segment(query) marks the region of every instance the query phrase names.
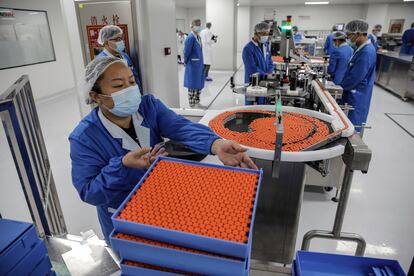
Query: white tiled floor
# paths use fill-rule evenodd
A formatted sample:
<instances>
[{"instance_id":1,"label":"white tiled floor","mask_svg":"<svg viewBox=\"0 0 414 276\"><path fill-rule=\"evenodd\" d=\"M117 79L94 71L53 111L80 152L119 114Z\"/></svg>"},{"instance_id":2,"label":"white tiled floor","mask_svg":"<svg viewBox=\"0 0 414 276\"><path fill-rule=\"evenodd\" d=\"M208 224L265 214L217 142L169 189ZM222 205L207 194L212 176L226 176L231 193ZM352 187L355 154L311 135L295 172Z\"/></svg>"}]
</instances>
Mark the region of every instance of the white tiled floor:
<instances>
[{"instance_id":1,"label":"white tiled floor","mask_svg":"<svg viewBox=\"0 0 414 276\"><path fill-rule=\"evenodd\" d=\"M414 114L414 102L405 102L375 86L369 121L372 129L366 131L364 139L373 153L369 174L356 173L344 224L343 231L359 233L365 238L368 244L366 255L399 260L406 271L414 255L414 202L411 197L414 193L413 169L414 165L414 139L383 114L386 113L403 113ZM68 135L80 119L74 91L69 92L59 97L37 103L38 110L44 136L64 215L70 232L75 234L92 228L100 234L100 229L94 208L81 202L71 183ZM336 208L336 204L329 199L334 195L306 192L304 198L297 242L298 250L302 241L303 234L312 229L331 229ZM213 82L208 84L202 95L202 105L208 105L231 76L231 72L212 72ZM219 109L243 104L243 97L232 93L230 88L226 86L212 105L210 109ZM352 245L340 242L316 240L312 243L311 250L329 252L352 253ZM1 184L19 185L16 177L3 174L4 168L2 167ZM184 88L180 93L182 106L186 106L187 100ZM236 83L242 83L243 72L241 70L236 76ZM2 141L0 148L1 157L7 149ZM408 129L413 127L414 120L404 122ZM11 167L3 162L0 165ZM180 78L182 82L182 72Z\"/></svg>"}]
</instances>

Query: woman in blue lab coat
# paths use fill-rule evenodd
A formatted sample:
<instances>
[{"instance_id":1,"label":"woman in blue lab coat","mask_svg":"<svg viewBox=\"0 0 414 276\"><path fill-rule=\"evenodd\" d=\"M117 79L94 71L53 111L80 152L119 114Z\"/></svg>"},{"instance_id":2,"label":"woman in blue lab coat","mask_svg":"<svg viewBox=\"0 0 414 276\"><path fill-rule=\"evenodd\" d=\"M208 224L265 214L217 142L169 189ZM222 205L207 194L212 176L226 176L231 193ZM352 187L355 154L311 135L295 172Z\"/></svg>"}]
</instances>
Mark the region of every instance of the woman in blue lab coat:
<instances>
[{"instance_id":1,"label":"woman in blue lab coat","mask_svg":"<svg viewBox=\"0 0 414 276\"><path fill-rule=\"evenodd\" d=\"M191 108L200 103L200 95L201 91L204 87L205 78L204 71L204 66L201 37L199 35L202 29L200 18L192 21L191 25L192 31L185 40L184 45L184 60L185 68L184 81L184 85L188 90L188 94L189 104Z\"/></svg>"},{"instance_id":2,"label":"woman in blue lab coat","mask_svg":"<svg viewBox=\"0 0 414 276\"><path fill-rule=\"evenodd\" d=\"M368 28L368 23L362 20L353 20L346 25L346 31L349 44L356 49L348 65L348 67L341 85L343 87L344 93L342 100L342 104L349 103L354 109L349 112L348 116L352 123L356 126L356 130L359 131L362 124L366 123L368 115L373 88L375 78L376 56L376 50L367 36Z\"/></svg>"},{"instance_id":3,"label":"woman in blue lab coat","mask_svg":"<svg viewBox=\"0 0 414 276\"><path fill-rule=\"evenodd\" d=\"M113 228L110 217L138 182L155 159L157 155L164 154L164 150L158 148L157 144L163 141L164 137L183 143L195 151L205 154L216 154L223 164L242 167L257 168L246 154L244 149L234 142L222 140L207 127L200 124L193 123L167 108L162 102L151 95L142 96L135 82L134 75L123 60L113 57L103 57L94 60L86 67L85 82L82 88L88 103L95 102L98 106L89 113L70 134L70 154L72 162L72 181L82 200L97 207L98 216L106 241Z\"/></svg>"},{"instance_id":4,"label":"woman in blue lab coat","mask_svg":"<svg viewBox=\"0 0 414 276\"><path fill-rule=\"evenodd\" d=\"M346 34L342 32L333 32L333 39L335 46L334 50L330 56L329 61L328 72L331 76L335 84L340 85L345 75L345 73L348 67L348 64L352 56L353 52L352 48L346 43Z\"/></svg>"},{"instance_id":5,"label":"woman in blue lab coat","mask_svg":"<svg viewBox=\"0 0 414 276\"><path fill-rule=\"evenodd\" d=\"M414 23L412 23L411 26L411 28L407 30L403 33L402 40L402 45L400 49L400 53L403 54L410 55L414 55Z\"/></svg>"},{"instance_id":6,"label":"woman in blue lab coat","mask_svg":"<svg viewBox=\"0 0 414 276\"><path fill-rule=\"evenodd\" d=\"M245 69L245 84L250 83L250 78L252 74L259 73L261 77L265 76L268 73L272 73L274 68L270 49L268 41L268 38L270 30L270 26L265 22L261 22L256 25L254 29L254 35L251 41L245 45L242 53L242 57ZM258 104L266 104L266 97L257 97ZM246 96L245 105L251 105L255 103L253 101L249 101Z\"/></svg>"},{"instance_id":7,"label":"woman in blue lab coat","mask_svg":"<svg viewBox=\"0 0 414 276\"><path fill-rule=\"evenodd\" d=\"M131 59L126 52L124 52L125 48L125 44L123 34L123 32L121 28L115 25L107 25L100 30L97 42L104 47L103 51L94 58L98 58L108 56L112 56L117 57L123 59L127 62L128 66L133 73L136 82L142 91L142 87L138 73L133 64Z\"/></svg>"}]
</instances>

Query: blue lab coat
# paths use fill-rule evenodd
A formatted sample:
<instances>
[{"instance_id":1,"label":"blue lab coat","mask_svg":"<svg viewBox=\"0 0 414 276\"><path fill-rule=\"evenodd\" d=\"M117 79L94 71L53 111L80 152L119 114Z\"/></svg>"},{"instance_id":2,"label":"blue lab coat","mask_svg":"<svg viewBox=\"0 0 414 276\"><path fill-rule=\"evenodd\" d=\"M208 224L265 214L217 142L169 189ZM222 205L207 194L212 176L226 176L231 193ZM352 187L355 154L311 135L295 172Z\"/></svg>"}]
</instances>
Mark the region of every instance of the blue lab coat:
<instances>
[{"instance_id":1,"label":"blue lab coat","mask_svg":"<svg viewBox=\"0 0 414 276\"><path fill-rule=\"evenodd\" d=\"M242 53L242 57L245 69L245 74L244 83L250 83L250 76L255 73L259 73L262 77L268 73L272 73L274 68L269 43L265 43L264 45L260 44L256 44L252 40L244 46ZM265 104L265 97L258 97L258 104ZM246 100L246 105L250 105L254 103ZM265 53L260 49L263 45L265 49Z\"/></svg>"},{"instance_id":2,"label":"blue lab coat","mask_svg":"<svg viewBox=\"0 0 414 276\"><path fill-rule=\"evenodd\" d=\"M333 35L331 34L329 34L326 39L324 46L324 51L326 55L331 55L333 51L335 48L335 46L333 40Z\"/></svg>"},{"instance_id":3,"label":"blue lab coat","mask_svg":"<svg viewBox=\"0 0 414 276\"><path fill-rule=\"evenodd\" d=\"M362 125L362 123L366 123L369 110L375 77L376 57L376 51L369 39L367 42L356 50L350 61L344 78L341 85L343 87L344 93L341 103L343 104L347 103L355 108L349 112L348 116L351 122L356 126ZM355 129L359 132L359 127Z\"/></svg>"},{"instance_id":4,"label":"blue lab coat","mask_svg":"<svg viewBox=\"0 0 414 276\"><path fill-rule=\"evenodd\" d=\"M371 34L368 34L368 38L372 41L371 42L373 45L376 51L378 50L378 39L375 35Z\"/></svg>"},{"instance_id":5,"label":"blue lab coat","mask_svg":"<svg viewBox=\"0 0 414 276\"><path fill-rule=\"evenodd\" d=\"M346 43L342 43L339 47L335 48L335 49L330 56L328 69L328 73L333 77L333 82L338 85L341 83L344 77L346 71L348 67L348 64L351 58L353 53L353 49Z\"/></svg>"},{"instance_id":6,"label":"blue lab coat","mask_svg":"<svg viewBox=\"0 0 414 276\"><path fill-rule=\"evenodd\" d=\"M138 73L133 64L131 59L130 58L127 53L123 52L121 52L121 54L122 58L126 61L129 68L132 72L134 76L135 80L141 91L142 91L142 87ZM95 58L103 57L108 56L114 56L105 49L104 50L99 53Z\"/></svg>"},{"instance_id":7,"label":"blue lab coat","mask_svg":"<svg viewBox=\"0 0 414 276\"><path fill-rule=\"evenodd\" d=\"M400 49L400 53L403 54L410 55L414 55L414 28L412 28L407 30L403 33L402 40L402 45Z\"/></svg>"},{"instance_id":8,"label":"blue lab coat","mask_svg":"<svg viewBox=\"0 0 414 276\"><path fill-rule=\"evenodd\" d=\"M141 147L150 147L162 141L163 136L184 144L196 151L205 154L210 154L212 143L219 137L204 125L193 123L183 117L178 115L166 107L162 102L150 95L144 95L138 111L133 117L133 124L138 137L139 144L130 137L127 133L107 119L97 107L91 111L79 124L70 135L70 154L72 162L72 181L82 200L97 207L98 216L106 241L113 227L110 217L143 176L146 170L123 167L122 160L123 156L130 151Z\"/></svg>"},{"instance_id":9,"label":"blue lab coat","mask_svg":"<svg viewBox=\"0 0 414 276\"><path fill-rule=\"evenodd\" d=\"M293 37L295 44L296 44L300 43L302 39L302 34L298 32L296 34L295 33Z\"/></svg>"},{"instance_id":10,"label":"blue lab coat","mask_svg":"<svg viewBox=\"0 0 414 276\"><path fill-rule=\"evenodd\" d=\"M204 70L204 65L201 38L196 36L192 31L185 40L184 45L184 61L185 67L184 82L184 86L189 89L196 90L200 90L204 88L205 79Z\"/></svg>"}]
</instances>

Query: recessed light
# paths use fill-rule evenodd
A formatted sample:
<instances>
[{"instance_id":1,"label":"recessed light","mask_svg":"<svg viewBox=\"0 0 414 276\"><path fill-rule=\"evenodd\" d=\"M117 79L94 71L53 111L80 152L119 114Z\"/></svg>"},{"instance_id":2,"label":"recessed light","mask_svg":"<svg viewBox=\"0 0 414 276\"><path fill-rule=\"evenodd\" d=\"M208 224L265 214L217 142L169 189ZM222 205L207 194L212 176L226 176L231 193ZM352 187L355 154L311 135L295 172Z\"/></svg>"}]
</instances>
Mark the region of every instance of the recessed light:
<instances>
[{"instance_id":1,"label":"recessed light","mask_svg":"<svg viewBox=\"0 0 414 276\"><path fill-rule=\"evenodd\" d=\"M305 2L305 5L325 5L329 4L329 1L320 1L316 2ZM410 0L413 1L414 1L414 0Z\"/></svg>"}]
</instances>

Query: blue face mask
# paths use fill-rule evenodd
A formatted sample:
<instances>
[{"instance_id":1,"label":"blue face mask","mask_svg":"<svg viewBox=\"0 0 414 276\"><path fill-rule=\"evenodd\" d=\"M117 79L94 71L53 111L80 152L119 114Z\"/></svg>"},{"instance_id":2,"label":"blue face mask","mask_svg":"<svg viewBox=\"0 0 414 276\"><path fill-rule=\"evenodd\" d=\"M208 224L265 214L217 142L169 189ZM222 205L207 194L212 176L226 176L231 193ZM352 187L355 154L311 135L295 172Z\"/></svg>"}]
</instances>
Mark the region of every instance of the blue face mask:
<instances>
[{"instance_id":1,"label":"blue face mask","mask_svg":"<svg viewBox=\"0 0 414 276\"><path fill-rule=\"evenodd\" d=\"M346 40L346 41L348 45L354 49L358 48L357 47L356 44L349 39Z\"/></svg>"},{"instance_id":2,"label":"blue face mask","mask_svg":"<svg viewBox=\"0 0 414 276\"><path fill-rule=\"evenodd\" d=\"M114 107L108 110L113 114L119 117L127 117L137 112L139 108L141 101L141 96L139 88L137 85L135 85L111 94L110 98L111 97L114 103Z\"/></svg>"},{"instance_id":3,"label":"blue face mask","mask_svg":"<svg viewBox=\"0 0 414 276\"><path fill-rule=\"evenodd\" d=\"M202 27L200 26L196 26L195 28L194 26L194 31L198 33L200 33L202 31Z\"/></svg>"},{"instance_id":4,"label":"blue face mask","mask_svg":"<svg viewBox=\"0 0 414 276\"><path fill-rule=\"evenodd\" d=\"M268 40L268 36L261 36L260 38L260 42L263 44L267 42Z\"/></svg>"},{"instance_id":5,"label":"blue face mask","mask_svg":"<svg viewBox=\"0 0 414 276\"><path fill-rule=\"evenodd\" d=\"M123 51L124 51L125 47L125 44L123 40L116 42L116 51L120 53Z\"/></svg>"}]
</instances>

